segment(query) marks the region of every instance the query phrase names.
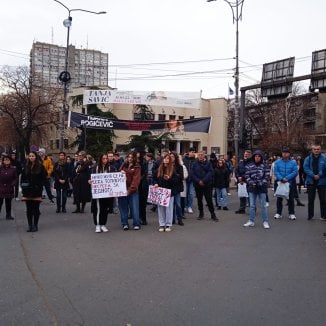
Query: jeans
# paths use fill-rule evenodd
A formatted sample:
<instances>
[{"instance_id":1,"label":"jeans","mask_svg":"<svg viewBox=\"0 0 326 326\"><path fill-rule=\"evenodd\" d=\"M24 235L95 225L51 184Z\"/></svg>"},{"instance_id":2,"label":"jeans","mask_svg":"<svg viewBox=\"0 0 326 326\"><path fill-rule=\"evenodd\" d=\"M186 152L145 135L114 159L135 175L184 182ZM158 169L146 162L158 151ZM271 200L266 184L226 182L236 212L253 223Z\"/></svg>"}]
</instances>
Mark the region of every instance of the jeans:
<instances>
[{"instance_id":1,"label":"jeans","mask_svg":"<svg viewBox=\"0 0 326 326\"><path fill-rule=\"evenodd\" d=\"M294 185L290 184L290 187L288 203L288 209L289 215L295 214L294 209L294 199L295 191L294 187L296 187L296 185ZM283 198L279 197L277 197L277 214L282 215L283 202Z\"/></svg>"},{"instance_id":2,"label":"jeans","mask_svg":"<svg viewBox=\"0 0 326 326\"><path fill-rule=\"evenodd\" d=\"M60 209L60 208L64 209L66 208L67 196L67 189L57 189L56 192L56 200L57 208Z\"/></svg>"},{"instance_id":3,"label":"jeans","mask_svg":"<svg viewBox=\"0 0 326 326\"><path fill-rule=\"evenodd\" d=\"M308 218L313 218L314 216L314 203L316 194L316 190L318 193L320 204L320 213L322 218L326 218L326 185L318 186L314 184L309 184L308 186L307 184L308 200Z\"/></svg>"},{"instance_id":4,"label":"jeans","mask_svg":"<svg viewBox=\"0 0 326 326\"><path fill-rule=\"evenodd\" d=\"M217 206L222 207L227 207L227 189L225 188L215 188L215 193Z\"/></svg>"},{"instance_id":5,"label":"jeans","mask_svg":"<svg viewBox=\"0 0 326 326\"><path fill-rule=\"evenodd\" d=\"M169 206L165 207L165 206L158 205L158 209L159 225L164 227L165 226L172 226L173 214L174 201L174 197L172 196L170 199Z\"/></svg>"},{"instance_id":6,"label":"jeans","mask_svg":"<svg viewBox=\"0 0 326 326\"><path fill-rule=\"evenodd\" d=\"M133 221L133 226L140 226L139 213L139 196L137 192L122 197L118 197L118 204L120 212L121 218L121 222L122 226L128 225L128 218L129 208Z\"/></svg>"},{"instance_id":7,"label":"jeans","mask_svg":"<svg viewBox=\"0 0 326 326\"><path fill-rule=\"evenodd\" d=\"M262 221L264 222L268 222L267 212L266 203L266 193L263 193L249 192L250 209L249 216L249 220L252 222L254 222L256 213L256 201L257 197L258 197L260 204L262 216Z\"/></svg>"},{"instance_id":8,"label":"jeans","mask_svg":"<svg viewBox=\"0 0 326 326\"><path fill-rule=\"evenodd\" d=\"M182 220L183 217L181 205L181 198L180 193L176 193L178 194L174 195L174 213L176 216L178 220Z\"/></svg>"},{"instance_id":9,"label":"jeans","mask_svg":"<svg viewBox=\"0 0 326 326\"><path fill-rule=\"evenodd\" d=\"M186 202L185 207L192 208L193 208L193 204L194 190L194 185L192 181L186 181Z\"/></svg>"}]
</instances>

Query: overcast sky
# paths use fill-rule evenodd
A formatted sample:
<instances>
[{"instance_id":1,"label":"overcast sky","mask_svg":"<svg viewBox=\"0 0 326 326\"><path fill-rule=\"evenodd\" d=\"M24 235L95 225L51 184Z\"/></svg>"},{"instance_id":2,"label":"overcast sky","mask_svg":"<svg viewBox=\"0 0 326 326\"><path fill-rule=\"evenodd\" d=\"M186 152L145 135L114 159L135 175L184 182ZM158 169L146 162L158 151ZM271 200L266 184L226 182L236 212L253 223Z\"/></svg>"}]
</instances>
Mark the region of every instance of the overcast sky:
<instances>
[{"instance_id":1,"label":"overcast sky","mask_svg":"<svg viewBox=\"0 0 326 326\"><path fill-rule=\"evenodd\" d=\"M228 84L233 88L233 75L235 64L235 26L232 22L232 13L228 4L222 0L207 3L206 0L61 0L67 7L98 11L107 11L107 15L96 15L80 12L72 12L73 19L69 42L79 48L96 49L109 54L109 85L122 90L202 91L203 97L228 97ZM326 48L325 26L326 0L244 0L242 19L239 24L240 87L257 83L261 80L262 64L292 56L296 56L295 76L309 74L311 67L311 52ZM47 42L65 46L67 31L62 22L68 15L67 10L53 0L13 0L2 1L0 15L0 65L29 65L28 55L34 41Z\"/></svg>"}]
</instances>

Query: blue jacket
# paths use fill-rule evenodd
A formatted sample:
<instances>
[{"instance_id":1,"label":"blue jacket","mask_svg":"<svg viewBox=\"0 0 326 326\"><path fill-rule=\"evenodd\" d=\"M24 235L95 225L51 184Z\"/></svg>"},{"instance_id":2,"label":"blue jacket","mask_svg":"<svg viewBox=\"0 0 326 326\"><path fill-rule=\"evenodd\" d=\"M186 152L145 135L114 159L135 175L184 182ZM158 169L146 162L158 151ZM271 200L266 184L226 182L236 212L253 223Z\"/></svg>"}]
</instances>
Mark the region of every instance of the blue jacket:
<instances>
[{"instance_id":1,"label":"blue jacket","mask_svg":"<svg viewBox=\"0 0 326 326\"><path fill-rule=\"evenodd\" d=\"M202 161L197 160L193 163L191 171L192 175L192 180L196 186L201 179L203 181L205 185L212 185L213 181L213 168L210 161L206 160Z\"/></svg>"},{"instance_id":2,"label":"blue jacket","mask_svg":"<svg viewBox=\"0 0 326 326\"><path fill-rule=\"evenodd\" d=\"M313 169L313 165L312 167L313 161L312 154L311 154L305 158L303 166L305 174L306 174L306 184L313 184L313 174L314 176ZM326 156L324 155L320 155L318 165L318 174L320 178L318 181L317 185L326 185Z\"/></svg>"},{"instance_id":3,"label":"blue jacket","mask_svg":"<svg viewBox=\"0 0 326 326\"><path fill-rule=\"evenodd\" d=\"M286 178L290 184L291 184L295 183L295 179L298 173L298 167L295 160L288 160L280 159L276 161L275 160L274 169L274 173L277 181L284 179L282 178Z\"/></svg>"}]
</instances>

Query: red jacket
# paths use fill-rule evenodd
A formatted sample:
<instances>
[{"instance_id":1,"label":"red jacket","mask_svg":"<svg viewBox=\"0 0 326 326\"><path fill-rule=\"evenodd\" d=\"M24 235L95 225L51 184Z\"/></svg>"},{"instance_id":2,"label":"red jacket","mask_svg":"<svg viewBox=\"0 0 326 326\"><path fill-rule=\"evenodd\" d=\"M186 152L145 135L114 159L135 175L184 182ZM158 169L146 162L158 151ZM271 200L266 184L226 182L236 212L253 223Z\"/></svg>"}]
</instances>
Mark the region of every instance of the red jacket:
<instances>
[{"instance_id":1,"label":"red jacket","mask_svg":"<svg viewBox=\"0 0 326 326\"><path fill-rule=\"evenodd\" d=\"M128 194L134 193L138 191L138 187L140 183L141 177L141 169L140 165L136 164L135 166L129 167L125 165L123 165L120 171L124 171L126 175L126 183Z\"/></svg>"}]
</instances>

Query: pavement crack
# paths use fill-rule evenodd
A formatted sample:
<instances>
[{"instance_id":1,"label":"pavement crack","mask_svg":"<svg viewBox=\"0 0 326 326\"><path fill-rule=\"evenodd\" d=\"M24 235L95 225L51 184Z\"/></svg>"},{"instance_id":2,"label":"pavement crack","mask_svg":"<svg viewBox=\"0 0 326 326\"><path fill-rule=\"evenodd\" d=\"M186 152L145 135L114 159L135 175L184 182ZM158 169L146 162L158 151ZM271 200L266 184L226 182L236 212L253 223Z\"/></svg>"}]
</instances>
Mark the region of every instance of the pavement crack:
<instances>
[{"instance_id":1,"label":"pavement crack","mask_svg":"<svg viewBox=\"0 0 326 326\"><path fill-rule=\"evenodd\" d=\"M77 324L80 325L85 325L85 322L83 318L81 313L79 311L75 306L68 295L67 294L64 288L62 288L62 291L65 297L69 303L72 308L80 318L81 320L81 324Z\"/></svg>"}]
</instances>

